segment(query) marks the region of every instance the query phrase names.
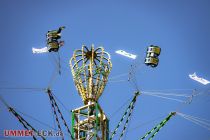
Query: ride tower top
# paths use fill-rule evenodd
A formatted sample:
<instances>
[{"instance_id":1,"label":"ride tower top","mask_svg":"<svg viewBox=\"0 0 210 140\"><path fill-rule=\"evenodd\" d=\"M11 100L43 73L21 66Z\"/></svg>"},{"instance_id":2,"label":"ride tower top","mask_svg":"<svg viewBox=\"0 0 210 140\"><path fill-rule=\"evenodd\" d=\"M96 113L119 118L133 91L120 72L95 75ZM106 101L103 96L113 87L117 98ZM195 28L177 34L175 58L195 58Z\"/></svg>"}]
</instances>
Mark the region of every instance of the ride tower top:
<instances>
[{"instance_id":1,"label":"ride tower top","mask_svg":"<svg viewBox=\"0 0 210 140\"><path fill-rule=\"evenodd\" d=\"M89 49L84 45L83 44L82 49L74 51L73 56L70 60L70 64L71 70L73 77L74 82L79 94L83 100L84 104L87 104L93 102L97 102L97 101L102 94L108 80L109 73L111 72L112 66L111 59L109 53L105 52L103 47L99 47L95 49L94 50L94 45L91 45L91 48Z\"/></svg>"}]
</instances>

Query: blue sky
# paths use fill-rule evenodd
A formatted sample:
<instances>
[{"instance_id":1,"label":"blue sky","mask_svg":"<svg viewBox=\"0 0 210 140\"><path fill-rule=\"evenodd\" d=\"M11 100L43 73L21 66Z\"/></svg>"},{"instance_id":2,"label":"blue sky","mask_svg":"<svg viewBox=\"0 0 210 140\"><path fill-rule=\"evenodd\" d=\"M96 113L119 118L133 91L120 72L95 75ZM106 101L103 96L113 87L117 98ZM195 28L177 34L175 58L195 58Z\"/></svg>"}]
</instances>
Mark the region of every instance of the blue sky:
<instances>
[{"instance_id":1,"label":"blue sky","mask_svg":"<svg viewBox=\"0 0 210 140\"><path fill-rule=\"evenodd\" d=\"M200 76L210 80L209 52L210 32L210 1L206 0L178 0L174 1L170 0L156 0L104 1L89 0L91 1L72 0L54 1L47 0L43 1L39 0L35 1L19 0L21 1L1 0L0 3L1 30L0 73L0 87L39 88L46 88L49 84L49 82L55 68L50 54L33 55L31 51L32 47L40 48L45 46L45 33L51 29L56 29L60 26L67 26L62 35L65 45L60 51L60 55L62 60L62 73L54 82L52 86L53 93L61 100L66 107L70 110L83 105L83 104L74 86L68 62L72 55L75 49L80 49L84 43L86 45L104 46L105 50L111 54L113 67L110 78L129 71L130 65L139 62L141 66L136 73L139 89L143 91L154 90L177 89L196 89L199 91L208 91L209 85L205 86L189 79L188 74L195 72ZM130 140L138 139L164 118L170 112L176 110L180 103L175 101L167 100L155 97L141 95L138 98L134 112L125 139ZM0 89L1 96L12 106L44 122L53 126L53 120L50 105L47 95L43 91L9 90ZM113 114L125 101L132 97L135 89L130 83L126 82L128 77L124 76L116 80L125 80L125 82L109 82L99 102L110 120L110 130L112 131L120 119L125 107L115 114ZM159 140L187 140L185 139L195 140L199 139L206 140L210 138L210 134L208 130L192 123L184 119L177 115L169 121L165 127L156 135L154 139ZM183 113L204 118L210 120L210 112L208 108L210 104L208 93L204 92L207 94L195 97L191 104L184 104L179 111ZM160 46L162 50L158 67L154 69L143 65L143 60L147 46L152 44ZM6 109L0 102L0 126L1 136L4 129L23 129L21 125ZM114 53L118 48L138 55L136 62ZM32 125L38 129L50 129L26 117L25 117ZM70 114L61 106L65 118L70 126ZM183 90L179 91L170 90L168 91L183 94L189 94L192 92ZM134 129L137 126L154 119L148 124ZM116 140L120 135L116 135ZM163 118L155 119L161 116Z\"/></svg>"}]
</instances>

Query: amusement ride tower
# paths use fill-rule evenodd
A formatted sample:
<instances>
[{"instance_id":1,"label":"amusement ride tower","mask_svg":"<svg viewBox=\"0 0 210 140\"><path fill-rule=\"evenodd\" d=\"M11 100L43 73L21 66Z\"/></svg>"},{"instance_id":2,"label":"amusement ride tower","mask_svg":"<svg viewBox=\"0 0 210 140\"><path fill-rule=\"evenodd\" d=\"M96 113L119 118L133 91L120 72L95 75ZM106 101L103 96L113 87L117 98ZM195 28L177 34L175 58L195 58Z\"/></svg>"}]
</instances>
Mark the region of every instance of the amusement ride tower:
<instances>
[{"instance_id":1,"label":"amusement ride tower","mask_svg":"<svg viewBox=\"0 0 210 140\"><path fill-rule=\"evenodd\" d=\"M109 140L109 121L98 102L99 97L101 96L108 80L108 76L111 70L112 66L110 59L110 55L106 52L105 52L103 47L98 47L95 50L93 44L89 50L86 46L82 46L82 50L75 50L73 56L70 60L70 65L73 77L74 82L79 94L84 102L84 106L72 110L72 134L75 140Z\"/></svg>"}]
</instances>

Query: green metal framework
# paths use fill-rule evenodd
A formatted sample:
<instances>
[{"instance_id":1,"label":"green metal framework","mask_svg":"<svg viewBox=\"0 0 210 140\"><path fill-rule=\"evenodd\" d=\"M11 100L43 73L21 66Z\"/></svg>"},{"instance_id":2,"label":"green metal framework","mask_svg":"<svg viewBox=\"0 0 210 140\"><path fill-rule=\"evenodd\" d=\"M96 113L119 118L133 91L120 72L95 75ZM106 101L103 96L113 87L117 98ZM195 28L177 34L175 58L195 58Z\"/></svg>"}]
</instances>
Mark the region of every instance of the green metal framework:
<instances>
[{"instance_id":1,"label":"green metal framework","mask_svg":"<svg viewBox=\"0 0 210 140\"><path fill-rule=\"evenodd\" d=\"M76 109L72 110L72 134L74 138L74 139L79 140L91 139L96 140L108 140L109 136L109 121L101 108L98 103L94 102Z\"/></svg>"}]
</instances>

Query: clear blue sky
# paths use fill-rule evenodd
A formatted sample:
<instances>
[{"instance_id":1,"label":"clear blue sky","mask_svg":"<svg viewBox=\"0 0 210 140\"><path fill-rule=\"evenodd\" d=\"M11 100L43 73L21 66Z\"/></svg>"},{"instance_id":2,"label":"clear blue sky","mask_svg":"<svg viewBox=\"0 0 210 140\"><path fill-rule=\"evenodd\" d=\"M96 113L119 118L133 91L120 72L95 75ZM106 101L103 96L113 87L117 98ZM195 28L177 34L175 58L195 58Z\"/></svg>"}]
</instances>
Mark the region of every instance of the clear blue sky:
<instances>
[{"instance_id":1,"label":"clear blue sky","mask_svg":"<svg viewBox=\"0 0 210 140\"><path fill-rule=\"evenodd\" d=\"M70 110L83 105L83 104L74 86L68 62L75 49L80 49L83 44L89 46L93 43L96 46L102 45L111 55L113 67L110 78L129 71L130 65L135 63L131 60L115 54L116 50L121 49L138 55L138 57L143 58L145 54L146 47L152 44L159 45L162 49L159 66L154 69L144 66L137 70L136 74L140 90L189 89L197 88L200 92L209 89L209 85L205 86L189 79L188 74L195 72L200 76L210 80L210 60L209 56L210 48L210 1L206 0L158 0L102 1L93 0L87 1L82 1L64 0L60 1L40 0L35 1L21 0L17 1L7 0L0 0L0 23L1 39L0 63L1 67L0 72L0 87L32 87L45 88L49 85L50 78L55 68L51 56L47 54L37 55L32 54L31 48L36 47L40 48L45 46L45 33L51 29L56 29L60 26L67 26L63 33L63 38L65 41L65 45L60 51L62 62L62 75L58 76L52 87L53 92L63 103L66 107ZM128 140L137 140L164 118L171 111L176 110L180 103L175 101L167 100L155 97L142 95L138 98L129 128L130 129L124 138ZM50 106L47 94L41 91L5 90L0 89L0 94L10 105L40 120L53 126L53 120ZM110 120L110 130L112 130L120 119L125 107L113 116L113 112L132 96L135 90L131 84L127 82L109 82L99 102ZM179 116L175 116L167 124L154 138L156 140L206 140L210 139L210 135L209 131L184 119ZM207 93L194 99L192 103L188 105L184 105L179 111L183 113L204 118L210 120L210 98ZM5 108L0 102L0 132L1 136L4 129L23 129L16 119ZM50 129L26 117L25 117L36 129ZM70 125L70 115L61 105L61 108L68 123ZM154 119L146 125L133 129L137 126ZM124 76L116 80L125 80L129 77ZM179 94L191 94L183 91ZM139 63L144 62L138 58Z\"/></svg>"}]
</instances>

